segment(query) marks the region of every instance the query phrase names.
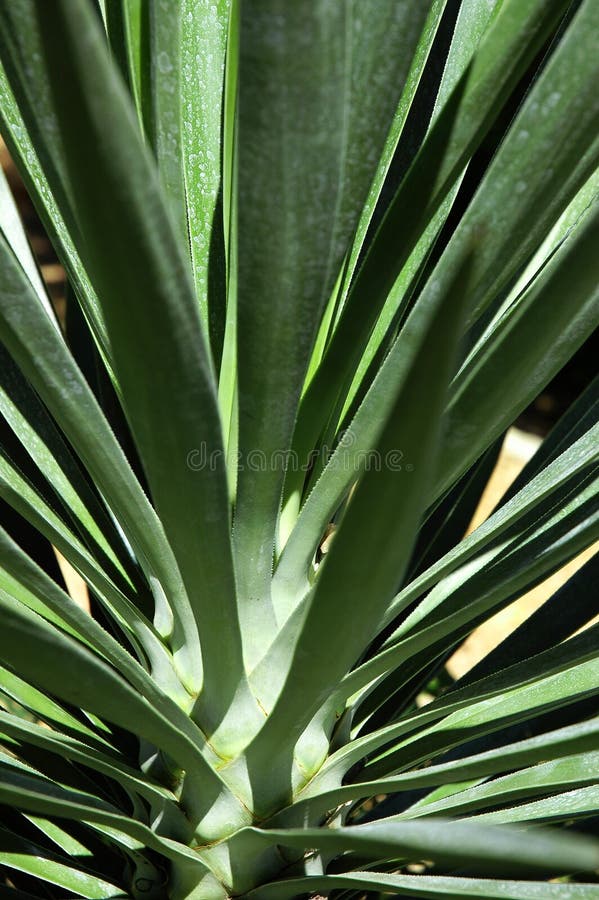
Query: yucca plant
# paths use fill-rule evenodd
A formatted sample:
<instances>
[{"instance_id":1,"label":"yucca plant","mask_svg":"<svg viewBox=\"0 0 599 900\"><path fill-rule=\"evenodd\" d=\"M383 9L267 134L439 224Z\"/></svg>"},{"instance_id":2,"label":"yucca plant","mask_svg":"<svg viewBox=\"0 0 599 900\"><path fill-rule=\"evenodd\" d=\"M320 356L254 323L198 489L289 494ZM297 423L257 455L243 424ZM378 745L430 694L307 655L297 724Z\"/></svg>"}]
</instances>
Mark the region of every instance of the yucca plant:
<instances>
[{"instance_id":1,"label":"yucca plant","mask_svg":"<svg viewBox=\"0 0 599 900\"><path fill-rule=\"evenodd\" d=\"M485 523L464 538L508 427L582 345L597 323L599 4L587 0L0 0L1 131L68 278L66 323L55 316L6 182L0 184L0 305L3 435L0 475L6 518L0 557L0 898L124 897L273 900L307 897L597 899L599 780L598 564L594 556L512 634L455 683L445 674L445 661L475 628L593 544L599 535L597 381L571 406ZM53 548L82 576L89 590L91 615L66 593Z\"/></svg>"}]
</instances>

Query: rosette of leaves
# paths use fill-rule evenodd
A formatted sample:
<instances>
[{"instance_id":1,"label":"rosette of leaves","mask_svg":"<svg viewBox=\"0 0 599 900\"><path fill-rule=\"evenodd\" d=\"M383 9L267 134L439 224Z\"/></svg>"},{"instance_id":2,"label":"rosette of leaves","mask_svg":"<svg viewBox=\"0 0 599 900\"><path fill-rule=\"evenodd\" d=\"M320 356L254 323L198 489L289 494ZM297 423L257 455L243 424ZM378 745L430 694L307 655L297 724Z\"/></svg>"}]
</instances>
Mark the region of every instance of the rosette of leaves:
<instances>
[{"instance_id":1,"label":"rosette of leaves","mask_svg":"<svg viewBox=\"0 0 599 900\"><path fill-rule=\"evenodd\" d=\"M7 185L0 184L0 314L3 434L0 480L6 515L0 555L0 896L8 898L125 897L274 900L316 896L568 900L596 897L598 778L597 560L594 556L517 629L456 683L443 676L445 661L474 629L593 544L598 536L598 383L574 402L483 525L464 538L506 430L586 340L597 324L599 5L591 0L105 0L4 0L0 3L1 131L68 279L66 323L55 316ZM92 614L72 602L57 567L54 547L86 582ZM436 679L446 683L427 706L415 700Z\"/></svg>"}]
</instances>

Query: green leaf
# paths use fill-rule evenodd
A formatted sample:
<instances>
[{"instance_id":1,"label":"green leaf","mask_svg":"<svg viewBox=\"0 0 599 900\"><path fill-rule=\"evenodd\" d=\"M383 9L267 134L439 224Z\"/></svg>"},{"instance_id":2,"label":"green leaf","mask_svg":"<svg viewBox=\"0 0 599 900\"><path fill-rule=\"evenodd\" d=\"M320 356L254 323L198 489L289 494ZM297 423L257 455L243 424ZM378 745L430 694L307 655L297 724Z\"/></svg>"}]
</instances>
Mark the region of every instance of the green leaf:
<instances>
[{"instance_id":1,"label":"green leaf","mask_svg":"<svg viewBox=\"0 0 599 900\"><path fill-rule=\"evenodd\" d=\"M389 294L373 329L353 379L339 419L343 419L381 345L387 336L395 316L405 303L413 280L436 238L438 230L449 214L466 170L465 168L454 183L431 224L425 231ZM451 103L452 92L469 70L481 41L501 7L499 3L489 3L484 0L469 0L460 4L447 53L431 117L427 130L428 134L446 105ZM454 12L450 4L445 13ZM436 58L433 47L432 60ZM417 112L416 104L412 114Z\"/></svg>"},{"instance_id":2,"label":"green leaf","mask_svg":"<svg viewBox=\"0 0 599 900\"><path fill-rule=\"evenodd\" d=\"M166 593L178 620L190 625L186 633L188 642L193 641L193 624L186 615L188 604L177 567L160 522L144 494L93 395L67 348L54 321L42 306L6 244L0 241L0 254L3 263L0 281L0 331L8 350L63 430L123 528L135 551L154 591ZM3 482L12 492L12 501L19 509L27 502L29 518L40 515L36 525L44 531L44 521L55 530L52 539L71 562L77 553L76 567L81 567L81 559L90 556L82 545L79 549L75 536L65 535L63 526L39 496L35 496L7 459L3 464L6 474ZM111 589L109 580L93 560L89 559L89 566L83 570L101 592ZM192 670L198 678L198 660ZM117 600L113 591L110 600Z\"/></svg>"},{"instance_id":3,"label":"green leaf","mask_svg":"<svg viewBox=\"0 0 599 900\"><path fill-rule=\"evenodd\" d=\"M511 552L490 551L482 554L436 586L402 623L385 647L346 676L329 702L333 708L347 698L364 689L372 689L376 679L412 659L420 660L422 666L433 661L442 649L454 646L482 621L546 577L596 540L599 533L599 518L596 507L596 495L599 488L599 480L595 478L578 493L569 494L562 511L548 515L545 521L530 527ZM414 673L406 670L406 679ZM490 563L496 554L499 561ZM428 656L422 656L424 651L430 651Z\"/></svg>"},{"instance_id":4,"label":"green leaf","mask_svg":"<svg viewBox=\"0 0 599 900\"><path fill-rule=\"evenodd\" d=\"M4 696L10 697L37 719L50 724L54 728L69 733L74 732L81 738L105 748L110 748L105 735L94 730L51 698L47 696L41 691L29 684L25 680L2 666L0 666L0 689ZM109 730L104 726L105 731Z\"/></svg>"},{"instance_id":5,"label":"green leaf","mask_svg":"<svg viewBox=\"0 0 599 900\"><path fill-rule=\"evenodd\" d=\"M505 429L559 369L595 326L597 321L597 280L594 273L594 249L599 221L599 204L595 203L586 213L530 288L515 302L477 354L466 363L454 382L447 412L446 436L434 497L439 498ZM284 619L306 593L310 562L326 526L351 484L353 473L352 460L361 458L370 451L380 427L382 405L392 379L401 378L411 351L411 330L406 323L349 426L352 441L348 448L342 440L307 500L278 564L273 583L273 597L278 617ZM425 305L444 282L435 280L418 300ZM542 338L538 336L538 318L542 313L546 326ZM393 604L385 621L389 622L399 609Z\"/></svg>"},{"instance_id":6,"label":"green leaf","mask_svg":"<svg viewBox=\"0 0 599 900\"><path fill-rule=\"evenodd\" d=\"M107 664L72 639L49 626L41 619L23 608L17 610L2 603L3 627L0 636L0 648L7 664L16 665L24 676L69 703L103 717L144 738L163 750L197 777L201 777L202 790L199 803L210 808L219 796L229 808L225 814L234 822L236 812L245 817L239 804L203 756L201 735L195 740L177 724L149 703ZM57 657L62 661L59 669L54 664Z\"/></svg>"},{"instance_id":7,"label":"green leaf","mask_svg":"<svg viewBox=\"0 0 599 900\"><path fill-rule=\"evenodd\" d=\"M4 900L39 900L39 895L34 895L23 891L19 889L11 888L0 884L0 897ZM126 898L126 895L121 894L116 896L122 898Z\"/></svg>"},{"instance_id":8,"label":"green leaf","mask_svg":"<svg viewBox=\"0 0 599 900\"><path fill-rule=\"evenodd\" d=\"M410 321L387 358L350 426L351 443L342 441L305 504L276 569L273 581L273 595L281 620L303 598L309 586L309 568L317 543L354 478L355 464L370 452L380 428L380 416L391 387L403 378L413 351L413 331ZM388 624L401 609L434 583L437 574L449 574L453 569L453 559L468 560L476 547L482 549L493 539L497 540L512 525L522 518L535 506L561 487L572 473L583 470L595 457L597 435L594 430L565 453L560 466L555 465L519 493L517 500L492 517L472 535L403 590L385 616L384 623ZM416 314L412 320L419 321Z\"/></svg>"},{"instance_id":9,"label":"green leaf","mask_svg":"<svg viewBox=\"0 0 599 900\"><path fill-rule=\"evenodd\" d=\"M63 0L50 9L44 4L35 5L63 146L68 177L74 188L77 217L86 234L84 258L98 292L110 336L115 367L125 409L146 473L153 499L179 566L196 622L202 629L203 688L197 713L205 729L212 734L221 723L221 742L239 740L223 720L244 680L236 605L235 581L229 533L229 505L213 369L203 334L188 269L164 207L155 169L141 140L128 97L108 57L103 36L87 2ZM206 465L190 467L190 453L195 450L205 453ZM194 665L192 645L187 641L187 667ZM72 129L72 121L85 122L85 129ZM193 634L193 625L186 617L185 630Z\"/></svg>"},{"instance_id":10,"label":"green leaf","mask_svg":"<svg viewBox=\"0 0 599 900\"><path fill-rule=\"evenodd\" d=\"M418 713L356 741L343 761L346 766L350 756L364 756L387 744L397 735L409 735L379 759L367 763L364 771L371 777L392 772L432 757L442 751L461 744L473 737L499 730L503 726L531 716L596 694L597 687L591 676L593 665L593 642L596 638L594 628L552 649L454 693ZM469 697L467 704L460 708L460 697Z\"/></svg>"},{"instance_id":11,"label":"green leaf","mask_svg":"<svg viewBox=\"0 0 599 900\"><path fill-rule=\"evenodd\" d=\"M361 5L367 19L366 26L376 37L376 68L380 71L382 62L390 67L391 76L387 87L394 90L397 74L393 67L400 65L404 76L406 61L410 60L410 66L368 193L361 211L350 252L339 276L339 284L332 292L320 325L317 340L313 351L304 391L318 366L345 302L349 288L361 255L367 243L367 237L374 224L386 180L390 178L408 115L415 110L415 98L423 80L438 33L443 27L444 16L447 12L447 0L435 0L429 4L413 4L410 11L413 21L406 24L405 33L396 33L380 14L378 6ZM282 518L283 543L287 536L285 532L285 518L293 524L300 496L287 496ZM370 127L379 127L380 119L373 115L380 99L375 94L374 102L361 111L362 121L368 120ZM296 473L288 473L285 487L287 495L300 490L303 473L296 479ZM407 27L422 25L421 15L426 11L427 15L415 45ZM357 156L353 148L347 158L353 163ZM405 15L398 6L396 16ZM412 44L412 52L405 45L409 40ZM365 24L362 20L359 27L364 30ZM393 41L399 41L399 45L391 46ZM358 82L359 89L364 90L364 86ZM365 157L370 156L366 147ZM471 18L470 29L474 31ZM483 4L488 11L488 4Z\"/></svg>"},{"instance_id":12,"label":"green leaf","mask_svg":"<svg viewBox=\"0 0 599 900\"><path fill-rule=\"evenodd\" d=\"M160 837L142 823L111 809L107 804L102 804L87 795L67 790L46 779L38 777L2 771L2 779L0 783L0 800L5 803L13 804L18 803L19 807L38 813L58 816L66 820L87 821L106 825L122 831L170 859L190 861L201 871L203 866L197 855L184 845L168 838Z\"/></svg>"},{"instance_id":13,"label":"green leaf","mask_svg":"<svg viewBox=\"0 0 599 900\"><path fill-rule=\"evenodd\" d=\"M180 66L181 161L183 168L188 235L195 289L206 333L210 339L216 366L222 351L226 295L225 264L225 223L223 217L225 179L221 130L224 102L225 61L231 0L220 0L216 3L199 4L193 0L183 0L180 15ZM168 0L164 4L167 29L172 27L173 9Z\"/></svg>"},{"instance_id":14,"label":"green leaf","mask_svg":"<svg viewBox=\"0 0 599 900\"><path fill-rule=\"evenodd\" d=\"M322 311L333 288L375 172L428 10L428 4L414 1L382 7L374 0L334 4L323 2L290 4L277 0L241 4L238 129L238 333L243 336L238 349L239 379L239 448L241 456L235 523L235 542L240 560L251 559L240 590L247 609L247 634L258 646L248 655L250 666L256 663L275 629L272 614L270 628L252 623L258 614L267 623L270 612L268 598L277 516L296 411Z\"/></svg>"},{"instance_id":15,"label":"green leaf","mask_svg":"<svg viewBox=\"0 0 599 900\"><path fill-rule=\"evenodd\" d=\"M406 324L403 337L388 355L373 385L305 504L280 558L273 579L273 599L278 620L282 625L309 590L312 560L326 527L363 468L375 468L385 457L377 446L392 410L407 420L412 412L396 406L398 394L405 398L415 379L413 368L421 365L418 356L424 343L429 339L431 309L435 308L440 296L455 289L451 282L439 283L436 294L416 308ZM414 462L420 455L418 442L409 450L402 435L398 442L384 452L395 453L392 465L421 469L423 464ZM432 338L442 346L446 341L440 332ZM385 526L386 531L399 526L390 523ZM421 385L425 385L425 375L420 374ZM400 580L397 565L396 584ZM413 480L414 476L410 474L405 476Z\"/></svg>"},{"instance_id":16,"label":"green leaf","mask_svg":"<svg viewBox=\"0 0 599 900\"><path fill-rule=\"evenodd\" d=\"M432 235L427 235L426 255L443 221L435 222L434 217L463 171L471 155L490 127L497 113L532 60L566 4L541 1L524 5L517 0L508 0L502 3L472 62L450 95L406 177L399 187L355 280L337 328L320 367L303 399L295 432L294 447L302 464L315 447L329 420L331 429L335 429L341 409L335 414L338 402L343 407L350 384L374 323L412 251L432 221ZM406 208L419 212L406 218ZM591 80L585 87L590 90Z\"/></svg>"},{"instance_id":17,"label":"green leaf","mask_svg":"<svg viewBox=\"0 0 599 900\"><path fill-rule=\"evenodd\" d=\"M149 15L150 5L142 0L107 0L105 23L111 49L132 95L138 115L140 130L145 134L150 132L152 125L152 106L151 102L149 48L146 36L149 28Z\"/></svg>"},{"instance_id":18,"label":"green leaf","mask_svg":"<svg viewBox=\"0 0 599 900\"><path fill-rule=\"evenodd\" d=\"M64 760L69 760L87 767L94 771L109 776L127 789L162 807L171 806L177 802L174 794L146 777L141 776L139 772L112 755L100 751L66 735L58 734L47 728L17 718L9 714L0 712L0 733L55 754ZM185 821L181 812L173 807L169 812L172 818L173 812L181 821L180 828ZM186 829L182 828L182 834L186 837Z\"/></svg>"},{"instance_id":19,"label":"green leaf","mask_svg":"<svg viewBox=\"0 0 599 900\"><path fill-rule=\"evenodd\" d=\"M9 462L5 454L0 454L0 495L6 500L52 542L85 580L97 592L98 596L134 647L139 656L143 658L143 652L147 653L153 667L168 676L170 664L165 665L165 648L151 624L128 598L107 576L94 558L63 523L58 515L46 504L42 498ZM180 687L169 678L169 686L181 700Z\"/></svg>"},{"instance_id":20,"label":"green leaf","mask_svg":"<svg viewBox=\"0 0 599 900\"><path fill-rule=\"evenodd\" d=\"M599 199L588 211L579 225L556 252L538 277L501 319L487 341L475 350L455 379L447 409L447 433L435 496L440 496L478 456L514 419L559 370L597 326L597 273L595 249L599 232ZM539 333L539 316L543 316L544 329Z\"/></svg>"},{"instance_id":21,"label":"green leaf","mask_svg":"<svg viewBox=\"0 0 599 900\"><path fill-rule=\"evenodd\" d=\"M519 544L508 547L498 554L494 552L483 553L460 570L437 585L397 629L399 635L404 636L437 623L452 613L456 612L455 625L459 627L460 605L464 611L469 601L474 600L474 604L466 615L465 621L473 621L472 612L488 612L509 598L518 596L542 580L596 540L599 527L599 519L596 508L596 496L599 489L599 481L592 470L587 477L562 498L561 510L552 510L535 525L531 525L521 535ZM547 555L539 558L539 549L542 545Z\"/></svg>"},{"instance_id":22,"label":"green leaf","mask_svg":"<svg viewBox=\"0 0 599 900\"><path fill-rule=\"evenodd\" d=\"M189 250L188 225L184 175L182 163L182 127L183 111L181 101L183 78L181 63L183 12L182 4L178 3L174 6L166 0L150 0L146 14L149 33L147 38L149 55L153 62L149 70L149 85L151 104L149 136L156 160L163 195L167 202L177 242L182 253Z\"/></svg>"},{"instance_id":23,"label":"green leaf","mask_svg":"<svg viewBox=\"0 0 599 900\"><path fill-rule=\"evenodd\" d=\"M520 721L534 712L539 713L594 695L596 689L591 674L596 625L562 644L452 693L373 732L356 738L329 758L315 781L340 772L344 774L356 763L384 747L391 748L378 764L372 761L367 764L368 775L375 777L397 771L403 765L406 753L412 765L416 759L430 759L435 746L446 749L463 743L472 737L497 731L505 724ZM399 744L392 746L394 741L406 735ZM461 721L472 724L473 731L466 724L461 728ZM461 707L460 698L468 698ZM404 754L400 748L406 746L408 751ZM424 744L427 748L418 756Z\"/></svg>"},{"instance_id":24,"label":"green leaf","mask_svg":"<svg viewBox=\"0 0 599 900\"><path fill-rule=\"evenodd\" d=\"M116 646L120 646L108 635L106 631L77 604L42 570L29 558L4 530L0 528L0 584L3 590L50 622L87 643L97 651L109 655L113 649L110 645L112 640ZM120 651L127 660L133 659L121 647Z\"/></svg>"},{"instance_id":25,"label":"green leaf","mask_svg":"<svg viewBox=\"0 0 599 900\"><path fill-rule=\"evenodd\" d=\"M584 180L597 164L597 148L589 146L597 127L590 122L596 113L591 105L585 111L585 123L577 117L576 130L563 131L563 108L573 115L582 90L591 91L597 74L592 60L586 73L580 73L581 82L569 83L570 67L578 64L567 62L557 39L551 49L556 50L545 72L541 69L538 79L479 187L471 205L464 215L437 271L451 264L451 255L471 231L483 230L485 234L485 251L478 259L476 280L486 277L487 300L481 305L480 296L484 290L480 285L473 316L478 318L485 305L507 308L513 300L539 272L581 214L597 194L597 176L594 172L585 184ZM345 406L348 408L369 362L387 337L397 303L404 302L423 258L436 233L429 227L393 290L370 340L371 348L362 360ZM585 37L595 25L588 17L572 26L575 34L578 28ZM500 294L514 279L515 284L504 301ZM563 212L564 206L580 185L584 184ZM543 215L539 216L539 197L543 198ZM520 269L535 250L534 254L520 275ZM547 113L558 104L559 108L552 116ZM498 207L503 211L499 218L493 214ZM545 147L549 148L550 160L546 156ZM573 33L571 49L576 38ZM544 145L536 142L544 138Z\"/></svg>"},{"instance_id":26,"label":"green leaf","mask_svg":"<svg viewBox=\"0 0 599 900\"><path fill-rule=\"evenodd\" d=\"M544 763L453 794L447 798L412 807L395 818L401 819L441 814L445 815L458 816L499 805L511 805L516 801L556 793L565 789L583 787L599 783L599 753L591 752ZM504 821L508 821L509 810L504 810Z\"/></svg>"},{"instance_id":27,"label":"green leaf","mask_svg":"<svg viewBox=\"0 0 599 900\"><path fill-rule=\"evenodd\" d=\"M0 51L2 58L0 69L0 119L2 134L9 148L44 226L75 289L105 362L109 367L110 349L103 318L95 293L75 245L77 227L63 165L60 144L55 138L58 131L46 80L42 75L40 45L31 7L15 3L3 7L0 11ZM35 97L26 74L36 83ZM46 127L39 127L42 120Z\"/></svg>"},{"instance_id":28,"label":"green leaf","mask_svg":"<svg viewBox=\"0 0 599 900\"><path fill-rule=\"evenodd\" d=\"M225 56L230 0L221 0L214 4L199 4L193 0L186 0L175 7L166 0L152 0L145 11L149 33L149 51L155 63L149 71L151 94L151 115L146 115L163 191L168 200L180 248L189 254L204 333L211 343L215 365L219 361L223 337L225 295L224 245L221 150L221 125Z\"/></svg>"},{"instance_id":29,"label":"green leaf","mask_svg":"<svg viewBox=\"0 0 599 900\"><path fill-rule=\"evenodd\" d=\"M0 827L0 864L11 870L23 872L35 878L38 883L47 882L69 891L75 896L98 900L102 898L114 898L123 896L122 889L93 874L71 864L65 864L42 848L28 841L23 840Z\"/></svg>"},{"instance_id":30,"label":"green leaf","mask_svg":"<svg viewBox=\"0 0 599 900\"><path fill-rule=\"evenodd\" d=\"M276 631L269 598L276 522L284 474L284 455L290 443L296 407L314 339L318 315L333 284L339 249L334 245L335 207L340 198L339 170L342 164L345 96L351 74L349 47L349 5L322 2L287 4L277 0L241 4L239 42L237 156L237 331L244 339L238 342L239 467L234 539L238 565L244 634L247 638L246 658L251 669Z\"/></svg>"},{"instance_id":31,"label":"green leaf","mask_svg":"<svg viewBox=\"0 0 599 900\"><path fill-rule=\"evenodd\" d=\"M533 802L518 805L518 806L469 817L467 821L487 821L501 823L523 822L528 823L569 821L581 817L595 817L599 806L599 786L595 784L588 787L582 787Z\"/></svg>"},{"instance_id":32,"label":"green leaf","mask_svg":"<svg viewBox=\"0 0 599 900\"><path fill-rule=\"evenodd\" d=\"M298 825L303 822L317 822L329 812L344 803L383 794L390 794L433 787L439 785L455 785L461 782L491 776L549 760L557 760L572 754L595 750L599 729L599 716L586 721L551 731L520 741L503 745L496 749L428 766L398 775L365 782L361 781L327 789L327 766L299 796L295 803L274 816L269 822L276 827L288 827ZM336 777L333 771L331 781Z\"/></svg>"},{"instance_id":33,"label":"green leaf","mask_svg":"<svg viewBox=\"0 0 599 900\"><path fill-rule=\"evenodd\" d=\"M375 447L379 465L367 467L364 460L355 475L362 475L299 622L292 660L278 697L264 676L257 689L271 690L262 704L274 706L250 753L257 759L273 746L290 747L360 654L366 640L372 635L408 562L413 543L408 536L413 534L421 516L435 461L439 420L459 338L463 299L468 281L469 259L465 259L458 279L444 286L435 302L416 316L413 339L416 350L403 377L392 382L382 412L383 429ZM396 466L398 459L416 460L412 470ZM337 636L337 653L327 652L331 633ZM363 527L366 521L373 523L366 533ZM303 761L303 768L310 772L310 765ZM345 615L346 609L352 609L352 616Z\"/></svg>"},{"instance_id":34,"label":"green leaf","mask_svg":"<svg viewBox=\"0 0 599 900\"><path fill-rule=\"evenodd\" d=\"M57 825L42 817L27 815L23 814L23 817L29 822L56 846L61 850L72 856L76 854L79 858L91 855L91 851L83 843L72 836L69 832Z\"/></svg>"},{"instance_id":35,"label":"green leaf","mask_svg":"<svg viewBox=\"0 0 599 900\"><path fill-rule=\"evenodd\" d=\"M543 882L464 878L443 876L409 875L397 875L384 873L352 871L346 874L317 875L282 880L256 888L248 894L248 900L290 900L300 894L341 889L348 889L380 891L387 894L412 898L446 898L475 897L490 900L594 900L597 892L592 885L580 884L554 884Z\"/></svg>"},{"instance_id":36,"label":"green leaf","mask_svg":"<svg viewBox=\"0 0 599 900\"><path fill-rule=\"evenodd\" d=\"M176 704L171 696L167 696L160 687L164 677L164 668L170 661L164 659L164 650L155 640L149 641L147 629L141 632L141 640L145 645L147 654L154 666L151 673L147 672L122 646L89 615L81 609L0 530L0 584L12 597L50 621L55 621L67 631L69 626L75 637L86 642L95 652L103 657L117 669L139 693L171 719L186 728L190 728L187 717ZM167 679L167 686L173 687L172 677ZM175 693L177 699L182 699Z\"/></svg>"},{"instance_id":37,"label":"green leaf","mask_svg":"<svg viewBox=\"0 0 599 900\"><path fill-rule=\"evenodd\" d=\"M479 555L479 559L492 560L497 554L517 547L525 535L530 532L530 525L549 517L558 500L567 497L573 487L583 484L588 473L592 472L599 456L597 445L599 427L594 425L570 446L566 446L558 457L547 464L529 481L522 484L516 494L503 504L473 532L403 589L394 600L384 618L383 625L389 624L398 614L432 587ZM385 642L386 647L393 642L392 638Z\"/></svg>"},{"instance_id":38,"label":"green leaf","mask_svg":"<svg viewBox=\"0 0 599 900\"><path fill-rule=\"evenodd\" d=\"M493 321L483 329L478 342L487 340L493 329L505 313L542 271L545 266L564 242L580 224L599 196L599 171L595 171L582 186L555 223L500 305L493 304Z\"/></svg>"},{"instance_id":39,"label":"green leaf","mask_svg":"<svg viewBox=\"0 0 599 900\"><path fill-rule=\"evenodd\" d=\"M0 380L0 411L30 457L67 509L73 525L80 537L123 590L129 588L133 578L139 584L139 577L135 577L130 555L103 505L89 484L55 424L36 395L4 349L0 348L1 375Z\"/></svg>"},{"instance_id":40,"label":"green leaf","mask_svg":"<svg viewBox=\"0 0 599 900\"><path fill-rule=\"evenodd\" d=\"M0 169L0 230L3 236L11 246L18 261L39 298L40 302L44 305L49 313L52 309L49 300L20 219L17 207L11 193L4 171Z\"/></svg>"},{"instance_id":41,"label":"green leaf","mask_svg":"<svg viewBox=\"0 0 599 900\"><path fill-rule=\"evenodd\" d=\"M511 872L554 872L591 871L597 866L599 858L599 844L593 839L566 835L563 831L551 831L527 830L525 841L520 830L435 819L430 821L390 822L384 821L349 827L310 829L298 829L261 831L255 828L242 830L239 837L251 833L258 847L275 843L298 849L314 849L337 852L355 851L363 859L399 858L407 862L425 859L441 863L466 865L479 871L494 872L504 876L508 864Z\"/></svg>"}]
</instances>

